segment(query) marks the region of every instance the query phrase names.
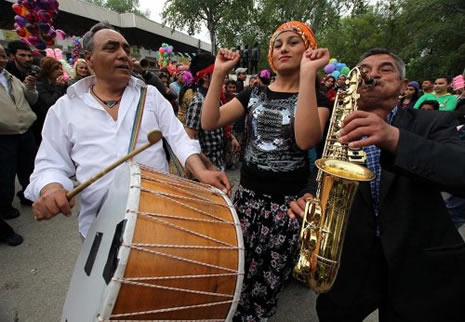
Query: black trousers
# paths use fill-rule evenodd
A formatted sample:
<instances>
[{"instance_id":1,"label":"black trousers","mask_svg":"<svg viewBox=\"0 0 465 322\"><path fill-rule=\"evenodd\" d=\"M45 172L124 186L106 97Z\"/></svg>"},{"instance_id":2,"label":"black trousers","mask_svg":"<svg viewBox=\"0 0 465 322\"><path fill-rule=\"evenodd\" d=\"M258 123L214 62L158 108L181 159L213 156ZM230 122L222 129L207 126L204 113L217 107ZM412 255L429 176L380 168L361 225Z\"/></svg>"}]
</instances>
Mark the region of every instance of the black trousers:
<instances>
[{"instance_id":1,"label":"black trousers","mask_svg":"<svg viewBox=\"0 0 465 322\"><path fill-rule=\"evenodd\" d=\"M390 301L388 296L387 283L387 265L381 243L378 239L369 260L371 267L367 267L364 282L360 287L360 291L356 299L346 299L352 301L350 306L345 303L338 303L332 299L330 295L322 294L318 296L316 308L318 316L320 322L361 322L369 315L377 309L379 310L379 322L401 322L402 318L396 314Z\"/></svg>"},{"instance_id":2,"label":"black trousers","mask_svg":"<svg viewBox=\"0 0 465 322\"><path fill-rule=\"evenodd\" d=\"M14 233L14 231L12 227L7 223L5 221L1 216L0 218L0 239L5 239L13 235Z\"/></svg>"},{"instance_id":3,"label":"black trousers","mask_svg":"<svg viewBox=\"0 0 465 322\"><path fill-rule=\"evenodd\" d=\"M15 177L17 175L23 191L29 183L29 179L34 167L34 160L37 152L37 148L34 136L30 128L28 131L23 134L11 135L0 135L0 210L11 207L12 202L14 198L15 186Z\"/></svg>"}]
</instances>

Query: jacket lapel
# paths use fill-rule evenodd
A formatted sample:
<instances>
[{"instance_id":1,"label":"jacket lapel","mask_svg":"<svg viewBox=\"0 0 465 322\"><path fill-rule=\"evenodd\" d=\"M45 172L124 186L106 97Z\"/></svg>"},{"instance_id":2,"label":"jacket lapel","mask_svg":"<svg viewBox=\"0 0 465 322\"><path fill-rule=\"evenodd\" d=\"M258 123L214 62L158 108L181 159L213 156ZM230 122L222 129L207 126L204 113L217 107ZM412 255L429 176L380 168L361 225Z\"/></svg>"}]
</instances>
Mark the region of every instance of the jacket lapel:
<instances>
[{"instance_id":1,"label":"jacket lapel","mask_svg":"<svg viewBox=\"0 0 465 322\"><path fill-rule=\"evenodd\" d=\"M413 113L407 109L399 108L393 120L392 125L400 129L409 129L410 125L413 120ZM379 203L381 206L396 176L395 174L389 171L382 169L381 172L381 177L380 198Z\"/></svg>"}]
</instances>

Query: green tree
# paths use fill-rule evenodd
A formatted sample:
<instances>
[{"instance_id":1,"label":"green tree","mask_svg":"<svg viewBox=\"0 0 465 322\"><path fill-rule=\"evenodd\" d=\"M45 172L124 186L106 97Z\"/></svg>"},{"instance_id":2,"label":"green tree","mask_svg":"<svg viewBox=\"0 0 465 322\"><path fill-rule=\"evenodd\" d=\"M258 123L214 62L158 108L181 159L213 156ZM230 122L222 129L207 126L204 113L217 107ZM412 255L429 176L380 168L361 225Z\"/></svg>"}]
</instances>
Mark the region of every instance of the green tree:
<instances>
[{"instance_id":1,"label":"green tree","mask_svg":"<svg viewBox=\"0 0 465 322\"><path fill-rule=\"evenodd\" d=\"M419 1L411 0L402 0L402 6L403 10L400 16L399 23L403 29L402 31L406 40L400 51L401 58L402 56L407 64L407 74L410 79L421 79L444 75L455 76L462 73L465 63L465 42L464 38L465 22L465 2L462 0L423 0Z\"/></svg>"},{"instance_id":2,"label":"green tree","mask_svg":"<svg viewBox=\"0 0 465 322\"><path fill-rule=\"evenodd\" d=\"M217 35L219 27L223 24L235 24L234 17L240 17L248 12L249 9L252 9L253 0L191 0L187 1L183 0L168 0L165 4L162 13L163 23L173 28L187 28L187 32L191 35L199 31L204 24L209 31L212 48L212 53L216 55L216 48L218 44Z\"/></svg>"},{"instance_id":3,"label":"green tree","mask_svg":"<svg viewBox=\"0 0 465 322\"><path fill-rule=\"evenodd\" d=\"M87 2L92 3L99 6L104 7L118 13L132 13L149 18L150 12L149 10L141 11L139 8L140 5L139 0L86 0Z\"/></svg>"}]
</instances>

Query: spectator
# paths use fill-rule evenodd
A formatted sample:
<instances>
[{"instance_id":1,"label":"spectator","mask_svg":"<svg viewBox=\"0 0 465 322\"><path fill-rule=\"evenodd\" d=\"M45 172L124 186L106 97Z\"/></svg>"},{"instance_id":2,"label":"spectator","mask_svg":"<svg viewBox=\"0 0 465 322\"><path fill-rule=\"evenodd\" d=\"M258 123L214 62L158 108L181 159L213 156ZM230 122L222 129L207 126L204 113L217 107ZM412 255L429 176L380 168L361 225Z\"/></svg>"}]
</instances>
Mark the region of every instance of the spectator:
<instances>
[{"instance_id":1,"label":"spectator","mask_svg":"<svg viewBox=\"0 0 465 322\"><path fill-rule=\"evenodd\" d=\"M254 75L250 76L248 83L248 86L246 87L252 87L257 86L261 83L260 82L257 75ZM237 89L237 85L236 83L236 87Z\"/></svg>"},{"instance_id":2,"label":"spectator","mask_svg":"<svg viewBox=\"0 0 465 322\"><path fill-rule=\"evenodd\" d=\"M333 106L337 95L337 91L335 88L335 86L336 80L334 76L329 76L325 79L324 86L321 90L326 96L330 102L330 105Z\"/></svg>"},{"instance_id":3,"label":"spectator","mask_svg":"<svg viewBox=\"0 0 465 322\"><path fill-rule=\"evenodd\" d=\"M243 91L244 89L244 82L246 81L247 77L247 68L237 68L235 71L237 79L236 82L237 93L239 93Z\"/></svg>"},{"instance_id":4,"label":"spectator","mask_svg":"<svg viewBox=\"0 0 465 322\"><path fill-rule=\"evenodd\" d=\"M186 131L190 138L199 140L201 150L206 156L220 171L224 171L225 167L225 152L224 148L226 143L224 135L223 128L210 131L203 130L201 124L201 113L203 105L209 86L215 60L215 57L210 54L199 54L191 61L191 70L193 69L196 74L195 78L198 86L197 90L188 108L186 118Z\"/></svg>"},{"instance_id":5,"label":"spectator","mask_svg":"<svg viewBox=\"0 0 465 322\"><path fill-rule=\"evenodd\" d=\"M8 44L8 49L9 55L11 60L7 63L6 70L11 74L23 82L28 75L32 73L38 74L40 68L33 66L33 55L31 50L29 46L21 41L13 41Z\"/></svg>"},{"instance_id":6,"label":"spectator","mask_svg":"<svg viewBox=\"0 0 465 322\"><path fill-rule=\"evenodd\" d=\"M225 94L226 102L228 102L234 98L235 98L237 94L236 83L234 80L228 80L225 85Z\"/></svg>"},{"instance_id":7,"label":"spectator","mask_svg":"<svg viewBox=\"0 0 465 322\"><path fill-rule=\"evenodd\" d=\"M422 89L424 94L432 94L433 92L434 87L434 83L432 79L425 79L422 83Z\"/></svg>"},{"instance_id":8,"label":"spectator","mask_svg":"<svg viewBox=\"0 0 465 322\"><path fill-rule=\"evenodd\" d=\"M77 60L76 61L74 65L74 74L73 78L68 81L69 86L86 77L90 76L91 74L84 59L81 58Z\"/></svg>"},{"instance_id":9,"label":"spectator","mask_svg":"<svg viewBox=\"0 0 465 322\"><path fill-rule=\"evenodd\" d=\"M12 206L15 189L15 178L17 174L22 190L17 194L22 205L31 205L31 202L25 198L23 192L29 184L29 178L33 170L36 151L36 146L33 134L30 127L36 119L36 116L29 106L37 101L38 94L35 86L36 78L30 75L25 78L23 83L5 69L7 58L4 48L0 45L0 104L1 108L0 119L0 216L6 219L14 218L20 215L20 211ZM14 238L11 227L0 222L0 239L9 243L8 238L10 237Z\"/></svg>"},{"instance_id":10,"label":"spectator","mask_svg":"<svg viewBox=\"0 0 465 322\"><path fill-rule=\"evenodd\" d=\"M408 84L404 94L401 98L399 102L399 106L402 108L413 108L416 102L419 98L419 91L420 87L417 81L412 81L408 83Z\"/></svg>"},{"instance_id":11,"label":"spectator","mask_svg":"<svg viewBox=\"0 0 465 322\"><path fill-rule=\"evenodd\" d=\"M178 72L176 75L176 80L170 84L169 83L169 87L172 93L176 95L176 99L177 98L183 85L183 83L182 76L183 72Z\"/></svg>"},{"instance_id":12,"label":"spectator","mask_svg":"<svg viewBox=\"0 0 465 322\"><path fill-rule=\"evenodd\" d=\"M340 74L337 79L336 86L336 90L342 89L340 90L346 90L347 86L345 82L346 82L346 76L342 74Z\"/></svg>"},{"instance_id":13,"label":"spectator","mask_svg":"<svg viewBox=\"0 0 465 322\"><path fill-rule=\"evenodd\" d=\"M269 70L267 69L262 69L258 74L258 81L259 79L258 85L263 86L269 86L270 84L271 74Z\"/></svg>"},{"instance_id":14,"label":"spectator","mask_svg":"<svg viewBox=\"0 0 465 322\"><path fill-rule=\"evenodd\" d=\"M50 107L56 103L56 101L66 93L67 85L63 77L63 71L62 64L55 58L47 56L42 59L40 69L41 67L41 72L39 76L39 80L37 84L37 88L39 96L37 103L32 107L37 116L37 120L33 126L33 131L38 145L40 145L42 139L41 134L46 115Z\"/></svg>"},{"instance_id":15,"label":"spectator","mask_svg":"<svg viewBox=\"0 0 465 322\"><path fill-rule=\"evenodd\" d=\"M414 106L415 109L418 109L421 104L426 100L437 100L440 106L439 109L441 111L453 111L457 104L457 98L453 95L448 92L448 88L450 84L450 79L445 76L436 79L434 85L434 92L429 94L425 94L418 99Z\"/></svg>"},{"instance_id":16,"label":"spectator","mask_svg":"<svg viewBox=\"0 0 465 322\"><path fill-rule=\"evenodd\" d=\"M158 76L153 73L154 72L149 71L149 61L146 59L142 59L139 64L141 68L140 73L143 79L147 85L151 85L156 87L161 94L169 101L176 98L176 96L169 91L169 88L165 86L165 85Z\"/></svg>"},{"instance_id":17,"label":"spectator","mask_svg":"<svg viewBox=\"0 0 465 322\"><path fill-rule=\"evenodd\" d=\"M439 110L439 105L438 101L434 100L427 100L422 102L419 108L423 110Z\"/></svg>"}]
</instances>

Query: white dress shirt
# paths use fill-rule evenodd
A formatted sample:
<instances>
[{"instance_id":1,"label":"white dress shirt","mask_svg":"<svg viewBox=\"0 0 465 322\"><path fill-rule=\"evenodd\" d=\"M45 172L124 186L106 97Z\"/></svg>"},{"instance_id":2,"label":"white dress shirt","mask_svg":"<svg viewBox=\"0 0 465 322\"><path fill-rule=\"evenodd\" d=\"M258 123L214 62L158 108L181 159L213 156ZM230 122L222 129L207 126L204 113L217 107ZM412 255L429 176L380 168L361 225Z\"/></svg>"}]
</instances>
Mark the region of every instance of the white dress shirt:
<instances>
[{"instance_id":1,"label":"white dress shirt","mask_svg":"<svg viewBox=\"0 0 465 322\"><path fill-rule=\"evenodd\" d=\"M0 83L4 88L9 95L10 95L10 91L8 81L8 74L7 76L6 72L4 68L0 73Z\"/></svg>"},{"instance_id":2,"label":"white dress shirt","mask_svg":"<svg viewBox=\"0 0 465 322\"><path fill-rule=\"evenodd\" d=\"M140 96L140 88L146 84L132 76L124 91L119 108L117 122L113 119L90 93L90 88L95 82L95 77L87 77L68 88L67 95L63 96L48 111L42 134L43 139L35 161L35 168L25 194L27 198L34 201L39 199L41 189L46 185L53 182L61 183L66 190L73 189L73 183L70 178L75 175L78 183L82 183L115 161L127 154L136 111ZM136 147L146 143L148 131L160 130L183 165L191 154L200 153L200 146L197 140L193 140L188 137L182 125L175 115L170 104L154 86L148 86L144 112ZM104 200L115 172L110 172L81 192L81 208L79 218L79 231L85 237ZM161 140L143 152L134 157L135 161L162 171L168 171L168 164Z\"/></svg>"}]
</instances>

